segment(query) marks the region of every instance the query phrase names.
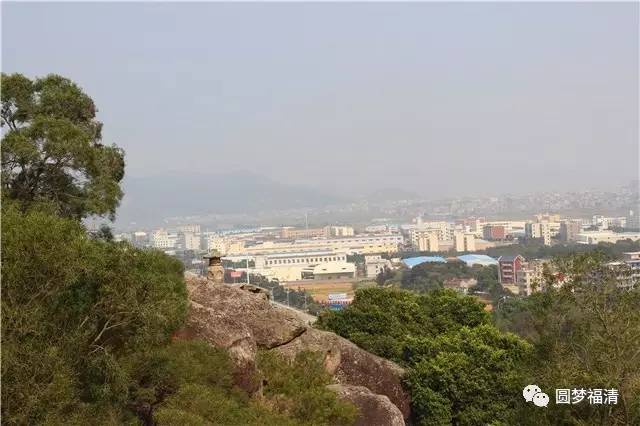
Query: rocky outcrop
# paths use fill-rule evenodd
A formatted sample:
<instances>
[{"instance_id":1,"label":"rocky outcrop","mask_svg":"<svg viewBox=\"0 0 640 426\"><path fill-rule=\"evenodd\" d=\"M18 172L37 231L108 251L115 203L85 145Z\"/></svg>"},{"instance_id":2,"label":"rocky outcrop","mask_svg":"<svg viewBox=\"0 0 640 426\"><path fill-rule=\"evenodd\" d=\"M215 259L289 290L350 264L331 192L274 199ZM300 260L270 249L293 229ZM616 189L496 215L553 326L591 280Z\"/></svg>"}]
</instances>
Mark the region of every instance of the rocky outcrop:
<instances>
[{"instance_id":1,"label":"rocky outcrop","mask_svg":"<svg viewBox=\"0 0 640 426\"><path fill-rule=\"evenodd\" d=\"M298 338L276 349L286 357L292 359L298 353L302 351L324 352L324 359L325 367L329 373L333 375L337 382L347 385L364 386L374 393L387 396L400 410L406 419L410 413L410 400L409 396L402 386L403 369L393 362L374 355L360 348L351 342L333 333L311 328Z\"/></svg>"},{"instance_id":2,"label":"rocky outcrop","mask_svg":"<svg viewBox=\"0 0 640 426\"><path fill-rule=\"evenodd\" d=\"M243 335L250 334L259 347L272 348L282 345L294 339L306 330L307 326L292 313L286 310L274 308L268 301L265 294L245 291L238 287L227 285L207 285L205 280L193 279L188 287L192 305L197 311L190 322L202 329L207 329L224 343L227 339L223 336L235 336L239 333Z\"/></svg>"},{"instance_id":3,"label":"rocky outcrop","mask_svg":"<svg viewBox=\"0 0 640 426\"><path fill-rule=\"evenodd\" d=\"M339 398L353 403L359 409L359 415L354 426L404 426L405 422L402 413L397 406L392 403L387 396L375 394L365 387L337 384L333 384L326 387L337 393Z\"/></svg>"},{"instance_id":4,"label":"rocky outcrop","mask_svg":"<svg viewBox=\"0 0 640 426\"><path fill-rule=\"evenodd\" d=\"M405 370L394 363L366 352L347 340L332 333L311 328L292 310L272 305L264 293L244 290L239 286L207 284L206 278L188 277L187 283L191 304L191 309L187 326L176 334L177 338L201 338L214 345L228 350L235 364L234 377L235 383L249 394L260 393L261 378L255 364L255 356L258 348L277 350L288 359L293 359L299 351L323 352L325 368L343 388L338 394L359 400L365 408L370 403L382 412L388 408L383 401L396 406L402 417L408 418L410 414L410 401L400 382ZM370 394L366 396L362 387L366 388ZM366 423L392 425L397 423Z\"/></svg>"}]
</instances>

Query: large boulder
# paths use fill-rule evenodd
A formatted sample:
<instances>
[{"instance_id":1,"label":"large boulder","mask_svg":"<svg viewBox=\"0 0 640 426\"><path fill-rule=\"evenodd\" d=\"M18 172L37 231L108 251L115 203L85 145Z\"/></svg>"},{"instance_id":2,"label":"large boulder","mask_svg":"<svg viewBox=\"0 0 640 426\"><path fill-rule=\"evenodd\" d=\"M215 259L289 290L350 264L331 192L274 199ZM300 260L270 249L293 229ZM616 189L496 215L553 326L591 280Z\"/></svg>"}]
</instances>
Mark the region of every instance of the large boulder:
<instances>
[{"instance_id":1,"label":"large boulder","mask_svg":"<svg viewBox=\"0 0 640 426\"><path fill-rule=\"evenodd\" d=\"M287 343L304 333L307 327L296 315L285 309L280 309L273 306L264 294L243 290L240 286L222 285L212 285L207 283L206 279L192 278L187 281L192 308L189 324L204 333L206 338L218 346L227 347L229 341L235 341L239 337L251 336L258 347L270 349Z\"/></svg>"},{"instance_id":2,"label":"large boulder","mask_svg":"<svg viewBox=\"0 0 640 426\"><path fill-rule=\"evenodd\" d=\"M326 386L336 393L339 398L353 403L359 409L359 415L354 426L404 426L405 424L402 412L391 402L387 396L375 394L366 387L336 384Z\"/></svg>"},{"instance_id":3,"label":"large boulder","mask_svg":"<svg viewBox=\"0 0 640 426\"><path fill-rule=\"evenodd\" d=\"M203 278L190 276L187 280L187 287L190 297L190 313L185 327L177 332L173 337L182 339L200 338L217 347L227 349L234 364L232 375L236 385L250 395L255 395L261 392L262 377L256 366L255 358L258 347L271 348L287 343L305 331L307 326L289 311L273 308L264 294L252 292L235 286L223 285L213 285Z\"/></svg>"},{"instance_id":4,"label":"large boulder","mask_svg":"<svg viewBox=\"0 0 640 426\"><path fill-rule=\"evenodd\" d=\"M241 322L223 315L216 315L214 309L200 304L192 300L189 318L186 326L175 334L175 338L191 339L196 337L204 340L214 346L227 349L234 366L232 376L235 384L249 395L259 394L261 390L261 376L257 369L255 358L257 351L257 345L251 330Z\"/></svg>"},{"instance_id":5,"label":"large boulder","mask_svg":"<svg viewBox=\"0 0 640 426\"><path fill-rule=\"evenodd\" d=\"M336 334L308 327L302 317L294 310L273 306L264 293L229 285L213 285L202 277L187 277L187 286L190 298L191 308L186 327L176 333L175 338L201 338L213 345L227 349L235 365L234 382L252 396L261 390L261 374L256 370L255 357L258 348L276 350L289 359L294 359L297 354L304 351L321 352L324 357L324 366L339 384L353 386L367 387L373 394L386 396L399 410L406 419L410 414L410 399L402 384L403 369L391 361L375 356Z\"/></svg>"},{"instance_id":6,"label":"large boulder","mask_svg":"<svg viewBox=\"0 0 640 426\"><path fill-rule=\"evenodd\" d=\"M390 361L372 354L360 348L351 342L333 333L310 328L303 334L285 345L280 346L276 349L288 359L293 359L299 352L306 351L323 352L325 367L338 383L345 385L364 386L374 393L387 396L390 400L401 412L404 418L408 418L410 414L410 399L409 395L402 386L402 378L405 372L401 367Z\"/></svg>"}]
</instances>

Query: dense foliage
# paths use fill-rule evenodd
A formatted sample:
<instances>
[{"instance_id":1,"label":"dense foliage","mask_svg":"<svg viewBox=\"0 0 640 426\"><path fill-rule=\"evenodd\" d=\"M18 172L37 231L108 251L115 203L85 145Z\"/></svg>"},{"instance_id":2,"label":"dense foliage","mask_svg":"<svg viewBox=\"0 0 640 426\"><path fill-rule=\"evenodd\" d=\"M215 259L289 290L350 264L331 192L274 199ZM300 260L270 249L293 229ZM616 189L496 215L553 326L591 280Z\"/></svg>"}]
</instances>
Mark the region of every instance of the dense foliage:
<instances>
[{"instance_id":1,"label":"dense foliage","mask_svg":"<svg viewBox=\"0 0 640 426\"><path fill-rule=\"evenodd\" d=\"M96 108L90 97L71 81L55 74L32 80L20 74L1 75L1 124L4 131L2 142L2 187L3 197L18 201L23 208L42 201L53 203L58 214L69 217L80 218L92 215L114 214L122 195L119 183L124 175L124 152L115 146L106 146L101 143L102 124L95 119Z\"/></svg>"},{"instance_id":2,"label":"dense foliage","mask_svg":"<svg viewBox=\"0 0 640 426\"><path fill-rule=\"evenodd\" d=\"M53 215L48 211L33 209L23 212L11 201L3 205L2 250L3 295L2 300L2 417L5 424L181 424L256 424L352 424L355 417L354 406L340 402L325 386L329 379L320 361L308 355L289 365L282 360L266 356L262 366L267 377L264 400L250 400L232 386L228 353L201 342L171 342L171 334L181 326L187 312L187 296L180 262L157 251L136 249L126 243L115 243L98 235L89 235L78 221Z\"/></svg>"},{"instance_id":3,"label":"dense foliage","mask_svg":"<svg viewBox=\"0 0 640 426\"><path fill-rule=\"evenodd\" d=\"M269 351L264 351L259 354L258 365L261 371L265 374L263 392L279 413L285 413L302 424L313 425L348 425L353 424L358 414L357 410L352 404L337 400L334 393L325 386L331 383L331 377L324 368L323 359L320 353L306 352L300 352L292 362L285 361L277 352Z\"/></svg>"},{"instance_id":4,"label":"dense foliage","mask_svg":"<svg viewBox=\"0 0 640 426\"><path fill-rule=\"evenodd\" d=\"M639 424L640 418L640 288L624 287L634 282L630 271L621 266L614 268L607 265L609 253L595 252L557 258L554 267L568 279L561 287L550 281L542 291L529 297L509 297L499 304L491 318L474 298L439 289L425 291L420 284L430 279L436 282L447 275L470 274L478 278L478 287L486 287L494 284L495 268L434 267L430 264L414 267L410 275L402 276L408 282L415 278L419 283L408 287L424 292L410 292L391 287L360 290L351 306L343 311L326 313L320 320L321 327L334 331L370 351L399 363L407 368L406 383L412 397L414 414L420 424L612 424ZM555 389L617 389L620 396L616 405L590 405L586 400L580 404L555 405ZM521 391L524 386L534 382L550 395L552 403L544 410L523 402Z\"/></svg>"},{"instance_id":5,"label":"dense foliage","mask_svg":"<svg viewBox=\"0 0 640 426\"><path fill-rule=\"evenodd\" d=\"M411 392L414 414L420 424L484 424L497 421L513 422L521 401L521 385L523 378L517 366L529 356L531 349L526 342L512 334L500 332L490 324L490 316L483 310L483 305L471 297L463 296L448 290L436 290L421 294L389 288L377 288L359 289L351 306L343 311L326 313L320 320L320 325L349 339L365 349L408 367L407 386Z\"/></svg>"},{"instance_id":6,"label":"dense foliage","mask_svg":"<svg viewBox=\"0 0 640 426\"><path fill-rule=\"evenodd\" d=\"M473 276L471 269L465 263L460 262L434 263L426 262L415 266L404 273L402 277L401 284L402 288L421 292L443 288L443 284L446 280L454 278L469 278Z\"/></svg>"},{"instance_id":7,"label":"dense foliage","mask_svg":"<svg viewBox=\"0 0 640 426\"><path fill-rule=\"evenodd\" d=\"M3 381L2 404L3 420L9 424L40 423L71 413L93 410L107 414L114 405L123 404L127 400L128 376L118 359L134 351L144 351L167 342L170 335L183 321L187 307L186 293L181 266L178 262L158 252L136 250L126 244L109 243L87 237L84 228L74 220L55 217L43 211L30 211L23 214L12 203L4 202L2 213L2 286L2 373Z\"/></svg>"},{"instance_id":8,"label":"dense foliage","mask_svg":"<svg viewBox=\"0 0 640 426\"><path fill-rule=\"evenodd\" d=\"M550 404L547 411L529 413L534 416L532 421L545 424L558 423L606 424L640 424L640 289L622 289L618 286L627 271L613 269L602 264L602 257L582 254L558 261L559 269L572 276L571 281L560 288L549 286L547 290L528 297L509 300L495 313L498 326L526 337L534 345L535 355L529 368L532 381L544 389L569 388L618 389L620 393L618 405L589 405L585 400L582 404L560 405Z\"/></svg>"},{"instance_id":9,"label":"dense foliage","mask_svg":"<svg viewBox=\"0 0 640 426\"><path fill-rule=\"evenodd\" d=\"M470 293L484 294L495 303L501 301L505 296L510 297L511 293L504 289L498 282L498 270L496 265L483 266L477 265L470 267L463 262L432 263L428 262L417 265L410 269L396 270L383 270L376 278L377 284L383 286L392 286L419 292L425 292L443 288L446 281L453 279L474 279L478 282L470 289Z\"/></svg>"}]
</instances>

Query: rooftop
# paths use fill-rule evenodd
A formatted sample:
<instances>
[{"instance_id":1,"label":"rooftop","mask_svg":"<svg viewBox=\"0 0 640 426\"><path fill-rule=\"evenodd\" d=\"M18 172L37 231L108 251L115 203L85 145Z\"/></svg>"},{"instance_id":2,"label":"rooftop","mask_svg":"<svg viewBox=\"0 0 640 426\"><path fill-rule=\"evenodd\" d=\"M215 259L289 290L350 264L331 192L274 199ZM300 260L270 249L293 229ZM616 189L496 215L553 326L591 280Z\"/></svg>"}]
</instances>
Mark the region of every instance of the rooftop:
<instances>
[{"instance_id":1,"label":"rooftop","mask_svg":"<svg viewBox=\"0 0 640 426\"><path fill-rule=\"evenodd\" d=\"M497 260L491 257L486 255L476 254L469 254L460 256L456 258L464 262L469 266L476 264L483 265L483 266L490 265L497 265Z\"/></svg>"},{"instance_id":2,"label":"rooftop","mask_svg":"<svg viewBox=\"0 0 640 426\"><path fill-rule=\"evenodd\" d=\"M438 256L421 256L417 257L413 257L404 259L402 261L407 267L412 268L420 264L425 263L446 263L446 259L442 257Z\"/></svg>"},{"instance_id":3,"label":"rooftop","mask_svg":"<svg viewBox=\"0 0 640 426\"><path fill-rule=\"evenodd\" d=\"M511 262L515 261L515 259L523 256L517 255L503 255L498 258L498 261L502 261Z\"/></svg>"},{"instance_id":4,"label":"rooftop","mask_svg":"<svg viewBox=\"0 0 640 426\"><path fill-rule=\"evenodd\" d=\"M316 265L313 269L314 274L344 273L355 273L355 265L351 263L343 262L332 262L328 263L323 263Z\"/></svg>"},{"instance_id":5,"label":"rooftop","mask_svg":"<svg viewBox=\"0 0 640 426\"><path fill-rule=\"evenodd\" d=\"M316 251L311 250L309 251L304 251L284 253L277 253L265 255L265 257L272 258L283 258L303 256L328 256L342 255L346 254L342 252L338 252L330 250Z\"/></svg>"}]
</instances>

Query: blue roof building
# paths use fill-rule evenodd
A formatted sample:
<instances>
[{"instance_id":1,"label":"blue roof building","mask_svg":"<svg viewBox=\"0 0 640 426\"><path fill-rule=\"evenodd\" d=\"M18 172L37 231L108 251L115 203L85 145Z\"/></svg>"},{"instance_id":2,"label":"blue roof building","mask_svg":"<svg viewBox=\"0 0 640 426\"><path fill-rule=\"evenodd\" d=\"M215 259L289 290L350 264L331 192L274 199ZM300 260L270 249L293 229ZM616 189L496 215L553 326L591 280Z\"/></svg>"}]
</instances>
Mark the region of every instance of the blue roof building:
<instances>
[{"instance_id":1,"label":"blue roof building","mask_svg":"<svg viewBox=\"0 0 640 426\"><path fill-rule=\"evenodd\" d=\"M456 257L467 264L467 266L479 265L484 266L494 265L498 265L498 261L491 257L486 255L472 254L464 255Z\"/></svg>"},{"instance_id":2,"label":"blue roof building","mask_svg":"<svg viewBox=\"0 0 640 426\"><path fill-rule=\"evenodd\" d=\"M413 268L413 267L423 263L446 263L446 259L442 257L436 256L417 256L419 257L414 257L403 259L402 262L409 268Z\"/></svg>"}]
</instances>

